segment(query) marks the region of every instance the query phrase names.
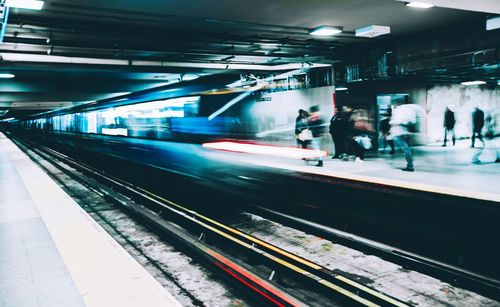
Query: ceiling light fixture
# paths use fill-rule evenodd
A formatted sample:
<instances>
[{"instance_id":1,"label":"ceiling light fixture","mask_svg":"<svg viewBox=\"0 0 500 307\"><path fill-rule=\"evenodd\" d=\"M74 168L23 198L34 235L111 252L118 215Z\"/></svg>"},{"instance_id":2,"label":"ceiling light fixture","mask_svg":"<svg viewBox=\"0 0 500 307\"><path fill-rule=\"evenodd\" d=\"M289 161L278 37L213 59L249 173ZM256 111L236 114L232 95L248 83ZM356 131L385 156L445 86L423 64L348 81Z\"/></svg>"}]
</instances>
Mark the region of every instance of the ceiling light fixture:
<instances>
[{"instance_id":1,"label":"ceiling light fixture","mask_svg":"<svg viewBox=\"0 0 500 307\"><path fill-rule=\"evenodd\" d=\"M342 32L342 28L341 27L327 26L320 26L309 31L309 34L315 36L330 36L341 33Z\"/></svg>"},{"instance_id":2,"label":"ceiling light fixture","mask_svg":"<svg viewBox=\"0 0 500 307\"><path fill-rule=\"evenodd\" d=\"M335 91L347 91L348 89L347 87L343 86L338 86L340 87L335 87Z\"/></svg>"},{"instance_id":3,"label":"ceiling light fixture","mask_svg":"<svg viewBox=\"0 0 500 307\"><path fill-rule=\"evenodd\" d=\"M431 8L435 5L426 3L418 2L408 2L410 3L406 3L406 6L417 8L428 9L426 8Z\"/></svg>"},{"instance_id":4,"label":"ceiling light fixture","mask_svg":"<svg viewBox=\"0 0 500 307\"><path fill-rule=\"evenodd\" d=\"M469 81L461 82L461 85L469 86L474 85L483 85L487 83L484 81L477 80L475 81Z\"/></svg>"},{"instance_id":5,"label":"ceiling light fixture","mask_svg":"<svg viewBox=\"0 0 500 307\"><path fill-rule=\"evenodd\" d=\"M390 27L388 26L375 25L371 25L369 26L357 29L356 30L355 36L358 37L368 37L370 38L390 33Z\"/></svg>"},{"instance_id":6,"label":"ceiling light fixture","mask_svg":"<svg viewBox=\"0 0 500 307\"><path fill-rule=\"evenodd\" d=\"M6 0L5 5L9 7L21 8L24 9L41 10L44 4L44 1L34 0Z\"/></svg>"},{"instance_id":7,"label":"ceiling light fixture","mask_svg":"<svg viewBox=\"0 0 500 307\"><path fill-rule=\"evenodd\" d=\"M498 16L496 17L487 19L486 22L486 30L492 30L500 28L500 16Z\"/></svg>"},{"instance_id":8,"label":"ceiling light fixture","mask_svg":"<svg viewBox=\"0 0 500 307\"><path fill-rule=\"evenodd\" d=\"M6 73L0 73L0 78L4 79L13 78L16 76L14 74Z\"/></svg>"}]
</instances>

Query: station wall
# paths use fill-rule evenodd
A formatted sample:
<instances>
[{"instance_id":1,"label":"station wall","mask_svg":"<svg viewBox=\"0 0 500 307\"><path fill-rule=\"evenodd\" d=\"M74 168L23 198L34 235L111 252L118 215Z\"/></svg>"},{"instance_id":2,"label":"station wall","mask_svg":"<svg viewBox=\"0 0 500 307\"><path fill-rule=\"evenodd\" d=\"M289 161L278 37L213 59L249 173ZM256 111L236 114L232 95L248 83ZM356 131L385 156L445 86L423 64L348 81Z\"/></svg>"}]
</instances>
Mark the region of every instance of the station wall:
<instances>
[{"instance_id":1,"label":"station wall","mask_svg":"<svg viewBox=\"0 0 500 307\"><path fill-rule=\"evenodd\" d=\"M427 122L427 142L441 142L444 137L443 121L446 106L450 106L455 113L456 122L455 131L457 138L470 138L472 131L472 113L475 106L483 110L486 119L490 114L493 127L493 133L497 136L500 132L500 90L498 86L494 89L482 87L469 87L458 85L439 85L431 87L427 91L427 101L426 106ZM483 129L483 135L487 132L488 126L486 123Z\"/></svg>"}]
</instances>

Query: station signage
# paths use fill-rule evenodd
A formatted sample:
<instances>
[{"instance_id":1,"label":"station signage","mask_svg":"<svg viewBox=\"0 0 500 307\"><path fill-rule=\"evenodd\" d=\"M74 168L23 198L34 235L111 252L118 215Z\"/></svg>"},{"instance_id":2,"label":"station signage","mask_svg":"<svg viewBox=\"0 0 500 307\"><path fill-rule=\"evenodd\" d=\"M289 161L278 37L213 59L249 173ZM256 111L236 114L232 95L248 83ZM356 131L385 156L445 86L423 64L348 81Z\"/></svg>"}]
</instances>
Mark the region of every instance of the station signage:
<instances>
[{"instance_id":1,"label":"station signage","mask_svg":"<svg viewBox=\"0 0 500 307\"><path fill-rule=\"evenodd\" d=\"M261 98L257 98L256 101L259 102L270 101L273 99L270 97L259 97Z\"/></svg>"}]
</instances>

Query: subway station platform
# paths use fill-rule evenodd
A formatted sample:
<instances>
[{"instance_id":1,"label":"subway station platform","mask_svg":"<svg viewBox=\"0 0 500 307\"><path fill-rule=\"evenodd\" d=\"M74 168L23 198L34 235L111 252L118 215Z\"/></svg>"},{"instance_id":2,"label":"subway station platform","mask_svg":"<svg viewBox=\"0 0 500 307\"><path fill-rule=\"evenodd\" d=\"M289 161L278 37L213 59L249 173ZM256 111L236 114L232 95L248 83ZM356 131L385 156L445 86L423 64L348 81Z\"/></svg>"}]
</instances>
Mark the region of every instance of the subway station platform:
<instances>
[{"instance_id":1,"label":"subway station platform","mask_svg":"<svg viewBox=\"0 0 500 307\"><path fill-rule=\"evenodd\" d=\"M245 164L249 163L260 166L333 177L337 178L384 185L390 187L406 188L406 189L485 200L489 201L500 202L500 190L498 186L498 177L500 173L500 163L495 163L500 149L500 139L487 140L484 149L479 141L475 148L470 148L470 140L458 140L455 146L441 147L441 143L413 147L415 172L405 172L401 170L407 165L403 154L400 150L393 155L389 154L389 147L385 153L368 153L364 161L354 161L354 156L350 156L348 162L337 159L331 159L332 148L325 148L330 154L323 158L324 167L315 167L315 161L306 162L294 159L265 155L252 155L244 153L231 153L221 152L213 154L213 158L222 159L229 162Z\"/></svg>"},{"instance_id":2,"label":"subway station platform","mask_svg":"<svg viewBox=\"0 0 500 307\"><path fill-rule=\"evenodd\" d=\"M0 133L0 306L181 306L170 294L137 262L72 200L52 179L37 166L8 139Z\"/></svg>"}]
</instances>

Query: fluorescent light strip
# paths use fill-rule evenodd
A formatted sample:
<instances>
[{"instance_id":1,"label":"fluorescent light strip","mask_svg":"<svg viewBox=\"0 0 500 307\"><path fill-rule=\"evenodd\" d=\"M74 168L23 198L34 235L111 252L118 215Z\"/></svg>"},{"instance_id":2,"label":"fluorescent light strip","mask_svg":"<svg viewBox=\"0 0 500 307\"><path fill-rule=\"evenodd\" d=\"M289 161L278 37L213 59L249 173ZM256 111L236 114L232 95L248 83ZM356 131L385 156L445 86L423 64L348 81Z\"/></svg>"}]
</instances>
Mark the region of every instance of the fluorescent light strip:
<instances>
[{"instance_id":1,"label":"fluorescent light strip","mask_svg":"<svg viewBox=\"0 0 500 307\"><path fill-rule=\"evenodd\" d=\"M263 65L233 64L201 63L179 62L142 61L129 60L108 59L73 57L33 54L9 53L0 53L1 56L4 62L29 62L52 63L78 64L101 65L134 66L176 67L195 68L214 69L229 70L227 69L242 70L280 71L295 69L308 68L331 67L331 64L327 64L313 63L309 64L303 63L295 63L269 66Z\"/></svg>"},{"instance_id":2,"label":"fluorescent light strip","mask_svg":"<svg viewBox=\"0 0 500 307\"><path fill-rule=\"evenodd\" d=\"M6 73L0 73L0 78L5 79L14 78L15 76L14 74Z\"/></svg>"},{"instance_id":3,"label":"fluorescent light strip","mask_svg":"<svg viewBox=\"0 0 500 307\"><path fill-rule=\"evenodd\" d=\"M5 4L9 7L21 8L24 9L41 10L44 4L44 1L32 0L6 0Z\"/></svg>"},{"instance_id":4,"label":"fluorescent light strip","mask_svg":"<svg viewBox=\"0 0 500 307\"><path fill-rule=\"evenodd\" d=\"M407 6L417 8L421 8L425 9L434 7L434 5L426 3L418 2L410 2L405 5Z\"/></svg>"},{"instance_id":5,"label":"fluorescent light strip","mask_svg":"<svg viewBox=\"0 0 500 307\"><path fill-rule=\"evenodd\" d=\"M315 36L330 36L341 33L342 31L342 29L338 27L326 26L320 26L320 27L313 29L309 31L309 34Z\"/></svg>"},{"instance_id":6,"label":"fluorescent light strip","mask_svg":"<svg viewBox=\"0 0 500 307\"><path fill-rule=\"evenodd\" d=\"M474 85L482 85L487 83L484 81L476 80L478 81L471 81L461 82L461 85L469 86Z\"/></svg>"}]
</instances>

